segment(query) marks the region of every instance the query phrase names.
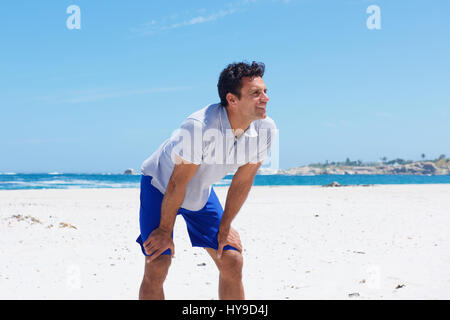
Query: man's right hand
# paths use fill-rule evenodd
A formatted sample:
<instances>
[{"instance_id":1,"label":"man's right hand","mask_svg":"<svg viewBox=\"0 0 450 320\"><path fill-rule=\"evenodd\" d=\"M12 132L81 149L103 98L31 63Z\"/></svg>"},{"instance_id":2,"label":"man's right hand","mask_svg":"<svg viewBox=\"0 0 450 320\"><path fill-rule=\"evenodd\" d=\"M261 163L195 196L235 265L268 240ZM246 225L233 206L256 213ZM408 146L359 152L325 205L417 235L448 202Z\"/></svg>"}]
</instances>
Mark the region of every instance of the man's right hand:
<instances>
[{"instance_id":1,"label":"man's right hand","mask_svg":"<svg viewBox=\"0 0 450 320\"><path fill-rule=\"evenodd\" d=\"M146 254L150 256L150 262L154 260L158 257L165 251L170 248L172 257L175 253L173 240L171 236L171 232L158 228L152 232L148 238L144 243L144 247Z\"/></svg>"}]
</instances>

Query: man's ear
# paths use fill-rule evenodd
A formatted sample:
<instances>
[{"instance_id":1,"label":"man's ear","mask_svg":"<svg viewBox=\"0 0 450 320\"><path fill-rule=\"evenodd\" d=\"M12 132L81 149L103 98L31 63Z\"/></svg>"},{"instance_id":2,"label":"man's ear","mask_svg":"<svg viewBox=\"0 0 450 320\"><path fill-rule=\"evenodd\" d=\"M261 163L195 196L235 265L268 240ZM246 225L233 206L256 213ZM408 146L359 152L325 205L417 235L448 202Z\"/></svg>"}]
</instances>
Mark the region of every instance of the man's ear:
<instances>
[{"instance_id":1,"label":"man's ear","mask_svg":"<svg viewBox=\"0 0 450 320\"><path fill-rule=\"evenodd\" d=\"M235 95L231 93L227 93L226 98L228 102L229 105L234 105L237 101L238 100L236 96Z\"/></svg>"}]
</instances>

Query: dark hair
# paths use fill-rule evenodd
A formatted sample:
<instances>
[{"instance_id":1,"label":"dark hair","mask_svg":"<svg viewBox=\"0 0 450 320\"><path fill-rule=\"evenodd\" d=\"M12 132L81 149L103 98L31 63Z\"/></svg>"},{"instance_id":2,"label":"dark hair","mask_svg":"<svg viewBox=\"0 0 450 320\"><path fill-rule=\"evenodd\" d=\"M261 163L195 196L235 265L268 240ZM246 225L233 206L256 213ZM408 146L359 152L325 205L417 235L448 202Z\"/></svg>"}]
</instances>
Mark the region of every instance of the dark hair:
<instances>
[{"instance_id":1,"label":"dark hair","mask_svg":"<svg viewBox=\"0 0 450 320\"><path fill-rule=\"evenodd\" d=\"M228 101L226 100L226 96L229 92L235 95L240 99L241 95L242 83L241 79L244 77L263 77L265 69L265 65L261 62L257 62L253 61L251 65L245 62L234 63L230 64L221 72L217 86L218 86L218 91L222 106L226 107L228 105Z\"/></svg>"}]
</instances>

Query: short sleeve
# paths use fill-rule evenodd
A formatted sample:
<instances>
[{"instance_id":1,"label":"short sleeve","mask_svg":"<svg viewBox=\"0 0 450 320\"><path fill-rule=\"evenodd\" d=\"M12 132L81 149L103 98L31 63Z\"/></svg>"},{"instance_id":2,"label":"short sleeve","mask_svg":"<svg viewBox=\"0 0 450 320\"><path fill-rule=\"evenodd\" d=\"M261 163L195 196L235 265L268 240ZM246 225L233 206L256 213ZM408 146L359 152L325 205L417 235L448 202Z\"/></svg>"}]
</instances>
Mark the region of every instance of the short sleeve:
<instances>
[{"instance_id":1,"label":"short sleeve","mask_svg":"<svg viewBox=\"0 0 450 320\"><path fill-rule=\"evenodd\" d=\"M203 125L200 121L193 119L186 119L175 133L172 138L175 144L174 148L172 150L172 161L176 164L175 153L184 160L191 163L198 165L202 163L203 157L203 144L202 139L203 129Z\"/></svg>"}]
</instances>

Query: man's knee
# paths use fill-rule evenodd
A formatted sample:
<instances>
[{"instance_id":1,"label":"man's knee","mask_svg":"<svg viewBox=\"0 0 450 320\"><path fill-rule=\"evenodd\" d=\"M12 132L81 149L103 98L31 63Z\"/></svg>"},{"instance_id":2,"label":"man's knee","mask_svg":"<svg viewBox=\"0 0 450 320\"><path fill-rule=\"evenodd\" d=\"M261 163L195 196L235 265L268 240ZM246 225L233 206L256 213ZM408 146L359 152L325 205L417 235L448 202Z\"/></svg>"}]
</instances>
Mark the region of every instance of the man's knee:
<instances>
[{"instance_id":1,"label":"man's knee","mask_svg":"<svg viewBox=\"0 0 450 320\"><path fill-rule=\"evenodd\" d=\"M167 275L171 262L171 255L162 255L157 258L154 261L150 262L150 257L146 257L145 264L144 281L148 283L161 284L163 283Z\"/></svg>"},{"instance_id":2,"label":"man's knee","mask_svg":"<svg viewBox=\"0 0 450 320\"><path fill-rule=\"evenodd\" d=\"M242 278L243 258L241 253L237 251L233 250L224 250L222 256L221 260L220 258L219 270L222 277L229 280L239 280Z\"/></svg>"}]
</instances>

